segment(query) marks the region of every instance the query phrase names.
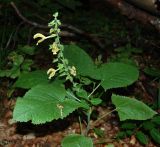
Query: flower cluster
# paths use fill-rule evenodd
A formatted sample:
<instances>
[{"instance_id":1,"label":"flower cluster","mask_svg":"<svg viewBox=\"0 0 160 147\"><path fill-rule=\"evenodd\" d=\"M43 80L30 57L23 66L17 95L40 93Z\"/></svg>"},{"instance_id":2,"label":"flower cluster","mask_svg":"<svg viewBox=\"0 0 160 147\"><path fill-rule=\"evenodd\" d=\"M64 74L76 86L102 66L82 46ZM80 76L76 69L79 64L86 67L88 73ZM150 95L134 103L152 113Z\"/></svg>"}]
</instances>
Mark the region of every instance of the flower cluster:
<instances>
[{"instance_id":1,"label":"flower cluster","mask_svg":"<svg viewBox=\"0 0 160 147\"><path fill-rule=\"evenodd\" d=\"M58 13L56 13L53 15L54 19L47 25L50 27L50 35L48 36L44 36L43 34L39 33L35 34L33 38L36 39L38 38L37 45L45 40L50 38L54 38L54 42L50 45L49 49L50 49L54 57L53 64L57 63L57 69L51 68L47 71L48 77L50 79L51 79L57 74L55 73L59 73L59 76L65 76L66 78L66 80L71 80L69 81L73 82L73 77L77 76L76 75L76 69L73 65L72 67L68 65L68 60L66 59L65 58L63 54L64 47L60 42L60 35L59 37L60 30L59 28L61 24L60 20L57 19L58 15Z\"/></svg>"}]
</instances>

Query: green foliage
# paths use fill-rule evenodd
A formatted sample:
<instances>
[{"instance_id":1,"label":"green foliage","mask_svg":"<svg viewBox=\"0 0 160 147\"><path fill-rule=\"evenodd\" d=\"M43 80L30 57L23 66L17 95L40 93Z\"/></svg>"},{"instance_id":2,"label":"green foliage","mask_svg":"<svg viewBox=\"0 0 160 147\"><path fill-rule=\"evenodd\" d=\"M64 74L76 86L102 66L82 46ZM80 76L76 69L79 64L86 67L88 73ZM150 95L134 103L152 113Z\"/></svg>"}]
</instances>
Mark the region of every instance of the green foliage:
<instances>
[{"instance_id":1,"label":"green foliage","mask_svg":"<svg viewBox=\"0 0 160 147\"><path fill-rule=\"evenodd\" d=\"M0 70L0 77L9 77L13 79L14 79L20 76L21 73L25 73L31 71L31 66L33 63L33 61L32 60L25 57L25 55L33 55L34 53L35 48L34 47L26 46L20 47L20 45L17 51L15 51L11 52L8 56L7 59L8 57L8 64L5 69Z\"/></svg>"},{"instance_id":2,"label":"green foliage","mask_svg":"<svg viewBox=\"0 0 160 147\"><path fill-rule=\"evenodd\" d=\"M100 137L104 137L105 136L104 131L98 128L95 128L93 129L95 134Z\"/></svg>"},{"instance_id":3,"label":"green foliage","mask_svg":"<svg viewBox=\"0 0 160 147\"><path fill-rule=\"evenodd\" d=\"M150 134L152 138L156 143L160 144L160 131L154 128L150 131Z\"/></svg>"},{"instance_id":4,"label":"green foliage","mask_svg":"<svg viewBox=\"0 0 160 147\"><path fill-rule=\"evenodd\" d=\"M141 120L146 120L151 118L156 114L158 114L149 107L140 101L139 101L135 99L123 96L115 95L113 93L112 98L112 102L116 107L116 112L117 110L121 121L128 120L126 119Z\"/></svg>"},{"instance_id":5,"label":"green foliage","mask_svg":"<svg viewBox=\"0 0 160 147\"><path fill-rule=\"evenodd\" d=\"M156 125L152 122L148 121L146 121L142 123L142 126L144 130L149 131L147 130L152 130Z\"/></svg>"},{"instance_id":6,"label":"green foliage","mask_svg":"<svg viewBox=\"0 0 160 147\"><path fill-rule=\"evenodd\" d=\"M160 125L160 116L155 116L157 117L154 117L151 121L156 124L159 125Z\"/></svg>"},{"instance_id":7,"label":"green foliage","mask_svg":"<svg viewBox=\"0 0 160 147\"><path fill-rule=\"evenodd\" d=\"M125 130L129 129L133 129L136 128L136 124L132 123L123 123L121 126L122 129L127 129Z\"/></svg>"},{"instance_id":8,"label":"green foliage","mask_svg":"<svg viewBox=\"0 0 160 147\"><path fill-rule=\"evenodd\" d=\"M132 44L128 44L125 46L117 48L114 50L116 53L116 55L113 55L110 59L110 61L115 62L120 62L133 65L135 66L136 64L133 57L131 56L134 54L139 54L143 52L144 51L140 48L136 48L132 46L130 45Z\"/></svg>"},{"instance_id":9,"label":"green foliage","mask_svg":"<svg viewBox=\"0 0 160 147\"><path fill-rule=\"evenodd\" d=\"M159 85L160 83L160 70L158 68L150 67L146 67L144 70L145 73L150 76L156 79L153 80L158 80ZM159 109L160 107L160 87L157 87L158 93L156 105L157 109Z\"/></svg>"},{"instance_id":10,"label":"green foliage","mask_svg":"<svg viewBox=\"0 0 160 147\"><path fill-rule=\"evenodd\" d=\"M146 67L144 70L145 73L151 76L156 78L160 78L160 70L159 69Z\"/></svg>"},{"instance_id":11,"label":"green foliage","mask_svg":"<svg viewBox=\"0 0 160 147\"><path fill-rule=\"evenodd\" d=\"M29 89L37 85L42 84L47 84L49 82L48 77L45 71L35 70L37 71L33 71L28 73L22 73L14 84L14 87L22 88L27 89Z\"/></svg>"},{"instance_id":12,"label":"green foliage","mask_svg":"<svg viewBox=\"0 0 160 147\"><path fill-rule=\"evenodd\" d=\"M101 74L101 78L102 82L101 83L102 87L106 90L108 89L121 87L125 87L131 84L137 80L138 78L139 73L138 72L137 68L134 67L126 64L115 62L116 63L110 63L102 65L98 71L99 74Z\"/></svg>"},{"instance_id":13,"label":"green foliage","mask_svg":"<svg viewBox=\"0 0 160 147\"><path fill-rule=\"evenodd\" d=\"M96 66L95 66L93 61L85 51L76 45L67 45L65 46L64 47L64 56L67 60L68 59L70 66L75 66L77 71L77 74L79 74L83 76L91 76L91 78L94 73L96 69Z\"/></svg>"},{"instance_id":14,"label":"green foliage","mask_svg":"<svg viewBox=\"0 0 160 147\"><path fill-rule=\"evenodd\" d=\"M148 143L148 138L142 131L138 131L137 133L136 131L136 137L139 141L141 143L145 145L149 144Z\"/></svg>"},{"instance_id":15,"label":"green foliage","mask_svg":"<svg viewBox=\"0 0 160 147\"><path fill-rule=\"evenodd\" d=\"M69 46L65 46L64 53L65 58L67 58L71 66L75 66L77 70L77 74L79 74L83 76L87 76L93 78L93 79L102 80L101 84L102 86L105 90L113 88L124 87L125 87L131 84L137 80L138 78L138 73L139 75L137 68L134 67L126 64L116 62L114 63L101 64L103 65L100 68L96 67L96 66L92 60L82 49L75 45L67 45Z\"/></svg>"},{"instance_id":16,"label":"green foliage","mask_svg":"<svg viewBox=\"0 0 160 147\"><path fill-rule=\"evenodd\" d=\"M101 63L98 67L84 50L79 47L75 45L67 45L63 46L60 41L60 35L59 37L61 23L58 19L58 12L53 15L54 19L47 25L51 28L50 29L48 37L40 33L35 34L33 38L37 39L37 45L48 39L53 39L53 43L49 46L49 50L53 53L53 66L49 68L46 74L42 71L36 71L28 73L21 74L16 82L15 81L14 87L29 89L27 93L21 98L21 97L18 98L14 109L13 115L13 119L20 122L25 122L30 121L34 124L40 124L52 121L52 120L63 119L71 113L77 109L82 112L87 116L87 128L85 134L86 136L90 128L90 121L93 110L95 106L100 105L102 101L101 96L106 90L115 88L126 87L130 85L135 82L138 78L139 74L138 69L134 66L118 62ZM145 120L151 118L157 113L151 109L143 103L137 100L122 96L118 96L113 94L112 97L112 102L116 107L116 109L111 111L118 111L119 116L121 121L128 119L141 120ZM91 147L94 145L91 139L83 136L84 135L74 135L70 135L64 138L62 142L62 147L82 146ZM28 69L29 60L23 67L24 58L21 54L16 60L13 64L24 69ZM35 48L24 46L19 49L25 54L33 55ZM126 130L126 135L130 135L133 134L134 125L126 124L122 128ZM144 143L144 136L141 132L138 136ZM103 135L101 133L96 130L99 135ZM99 89L101 92L100 94Z\"/></svg>"},{"instance_id":17,"label":"green foliage","mask_svg":"<svg viewBox=\"0 0 160 147\"><path fill-rule=\"evenodd\" d=\"M81 135L76 134L73 134L69 135L62 140L62 145L61 143L62 147L93 147L93 143L91 139L91 138L86 137Z\"/></svg>"},{"instance_id":18,"label":"green foliage","mask_svg":"<svg viewBox=\"0 0 160 147\"><path fill-rule=\"evenodd\" d=\"M70 98L65 98L66 94L64 87L56 83L57 84L51 83L53 84L39 85L34 87L29 91L27 92L23 98L18 98L13 114L13 118L17 121L24 122L30 121L31 119L33 124L38 124L45 123L52 120L61 118L62 119L68 115L70 113L71 113L79 107L81 106L79 102L77 102Z\"/></svg>"},{"instance_id":19,"label":"green foliage","mask_svg":"<svg viewBox=\"0 0 160 147\"><path fill-rule=\"evenodd\" d=\"M160 144L159 140L160 140L159 122L160 116L158 115L157 115L152 118L148 120L136 122L129 121L122 123L120 128L121 128L120 132L117 134L117 138L121 138L120 139L127 137L130 137L131 135L135 135L135 136L140 143L144 145L147 145L149 141L149 140L154 139L152 140L159 144ZM131 132L130 134L127 132Z\"/></svg>"},{"instance_id":20,"label":"green foliage","mask_svg":"<svg viewBox=\"0 0 160 147\"><path fill-rule=\"evenodd\" d=\"M18 51L22 52L23 54L30 55L34 55L35 53L36 48L34 46L24 45L26 46L19 45L18 47Z\"/></svg>"}]
</instances>

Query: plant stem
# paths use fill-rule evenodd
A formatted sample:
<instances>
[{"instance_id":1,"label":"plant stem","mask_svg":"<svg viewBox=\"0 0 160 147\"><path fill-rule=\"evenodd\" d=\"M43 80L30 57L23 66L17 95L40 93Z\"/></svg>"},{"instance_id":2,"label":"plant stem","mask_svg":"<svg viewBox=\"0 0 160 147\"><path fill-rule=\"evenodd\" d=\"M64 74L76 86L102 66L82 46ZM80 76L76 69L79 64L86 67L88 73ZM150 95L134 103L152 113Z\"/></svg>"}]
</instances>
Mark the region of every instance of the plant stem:
<instances>
[{"instance_id":1,"label":"plant stem","mask_svg":"<svg viewBox=\"0 0 160 147\"><path fill-rule=\"evenodd\" d=\"M97 123L108 115L117 110L118 109L113 109L113 110L109 112L104 114L97 119L93 124L92 126L95 127L93 126L97 124Z\"/></svg>"},{"instance_id":2,"label":"plant stem","mask_svg":"<svg viewBox=\"0 0 160 147\"><path fill-rule=\"evenodd\" d=\"M92 111L92 110L91 106L87 114L87 127L85 132L85 136L87 136L90 129L90 119Z\"/></svg>"},{"instance_id":3,"label":"plant stem","mask_svg":"<svg viewBox=\"0 0 160 147\"><path fill-rule=\"evenodd\" d=\"M79 119L80 131L81 135L83 135L82 126L81 117L80 116L78 117Z\"/></svg>"},{"instance_id":4,"label":"plant stem","mask_svg":"<svg viewBox=\"0 0 160 147\"><path fill-rule=\"evenodd\" d=\"M100 87L101 83L101 81L92 91L88 96L88 98Z\"/></svg>"},{"instance_id":5,"label":"plant stem","mask_svg":"<svg viewBox=\"0 0 160 147\"><path fill-rule=\"evenodd\" d=\"M65 92L73 98L80 102L82 101L80 100L75 96L68 91Z\"/></svg>"}]
</instances>

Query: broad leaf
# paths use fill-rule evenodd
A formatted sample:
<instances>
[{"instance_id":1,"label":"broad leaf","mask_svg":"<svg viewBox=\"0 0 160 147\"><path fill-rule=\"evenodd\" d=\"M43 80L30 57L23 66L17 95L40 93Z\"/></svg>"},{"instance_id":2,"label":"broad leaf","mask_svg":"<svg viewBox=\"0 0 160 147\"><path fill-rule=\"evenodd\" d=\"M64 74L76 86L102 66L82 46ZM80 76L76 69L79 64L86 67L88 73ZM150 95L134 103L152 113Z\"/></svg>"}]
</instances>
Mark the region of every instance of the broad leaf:
<instances>
[{"instance_id":1,"label":"broad leaf","mask_svg":"<svg viewBox=\"0 0 160 147\"><path fill-rule=\"evenodd\" d=\"M33 124L40 124L52 121L52 120L61 118L61 119L65 117L81 106L81 104L76 101L72 99L66 99L65 97L66 93L64 87L61 86L57 84L47 84L45 85L39 85L34 87L26 93L24 97L22 98L18 98L15 108L14 107L13 118L14 120L22 122L26 122L31 120Z\"/></svg>"},{"instance_id":2,"label":"broad leaf","mask_svg":"<svg viewBox=\"0 0 160 147\"><path fill-rule=\"evenodd\" d=\"M91 138L76 134L70 134L72 135L66 136L62 141L62 145L61 143L62 147L93 147L93 143Z\"/></svg>"},{"instance_id":3,"label":"broad leaf","mask_svg":"<svg viewBox=\"0 0 160 147\"><path fill-rule=\"evenodd\" d=\"M14 87L22 88L27 89L31 88L39 84L45 84L49 82L48 77L45 71L42 71L38 70L40 71L35 71L27 73L25 73L21 74L17 81L15 82Z\"/></svg>"},{"instance_id":4,"label":"broad leaf","mask_svg":"<svg viewBox=\"0 0 160 147\"><path fill-rule=\"evenodd\" d=\"M79 47L75 45L66 45L64 48L64 55L67 60L68 58L69 64L69 65L74 66L76 67L78 75L79 74L85 76L92 76L92 74L93 74L96 67L95 67L94 63L90 57L84 50Z\"/></svg>"},{"instance_id":5,"label":"broad leaf","mask_svg":"<svg viewBox=\"0 0 160 147\"><path fill-rule=\"evenodd\" d=\"M123 96L115 95L113 93L112 97L112 101L115 106L116 106L116 110L117 110L121 121L128 120L126 119L139 120L146 120L151 118L156 114L157 114L156 112L152 110L152 109L142 102L135 99Z\"/></svg>"},{"instance_id":6,"label":"broad leaf","mask_svg":"<svg viewBox=\"0 0 160 147\"><path fill-rule=\"evenodd\" d=\"M125 87L131 84L137 80L138 78L139 73L137 68L133 66L122 63L114 62L116 63L108 63L101 66L103 67L100 67L97 73L98 75L99 73L102 81L101 84L102 86L105 90L113 88L124 87Z\"/></svg>"},{"instance_id":7,"label":"broad leaf","mask_svg":"<svg viewBox=\"0 0 160 147\"><path fill-rule=\"evenodd\" d=\"M26 97L32 98L32 97L37 99L41 99L42 99L42 101L45 96L45 100L50 100L52 98L53 100L62 101L64 100L66 93L64 86L59 84L55 82L56 83L48 84L38 85L34 87L25 94L23 98L28 98Z\"/></svg>"}]
</instances>

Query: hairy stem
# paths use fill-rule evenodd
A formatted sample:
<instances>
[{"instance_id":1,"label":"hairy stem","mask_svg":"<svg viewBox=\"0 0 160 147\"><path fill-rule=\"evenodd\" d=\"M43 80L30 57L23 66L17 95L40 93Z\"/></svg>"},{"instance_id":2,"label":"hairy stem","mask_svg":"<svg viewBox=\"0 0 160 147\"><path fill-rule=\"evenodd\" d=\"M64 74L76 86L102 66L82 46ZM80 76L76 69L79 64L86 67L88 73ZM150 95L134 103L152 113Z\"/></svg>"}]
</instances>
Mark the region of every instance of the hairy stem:
<instances>
[{"instance_id":1,"label":"hairy stem","mask_svg":"<svg viewBox=\"0 0 160 147\"><path fill-rule=\"evenodd\" d=\"M81 135L83 135L82 126L81 117L79 115L78 119L79 117L79 121L80 131Z\"/></svg>"},{"instance_id":2,"label":"hairy stem","mask_svg":"<svg viewBox=\"0 0 160 147\"><path fill-rule=\"evenodd\" d=\"M87 114L87 127L85 132L85 136L87 136L90 129L90 122L92 110L91 106Z\"/></svg>"}]
</instances>

